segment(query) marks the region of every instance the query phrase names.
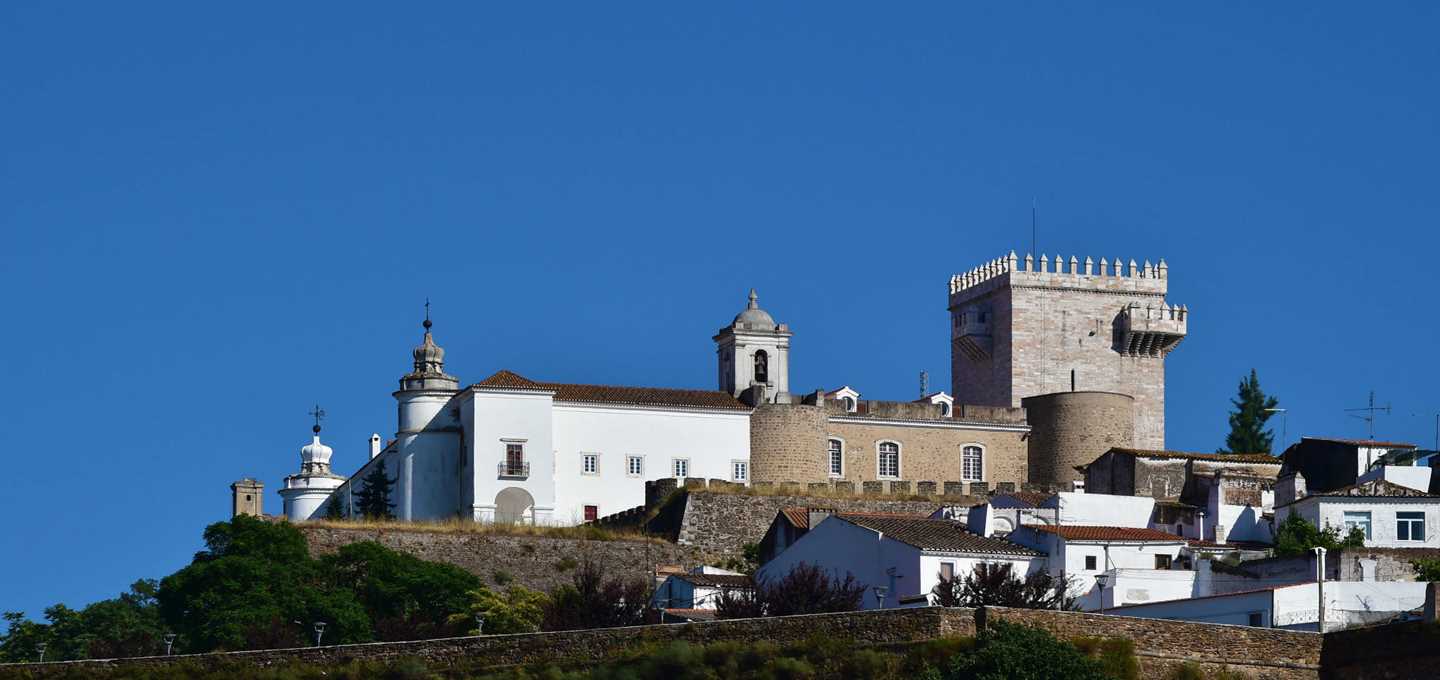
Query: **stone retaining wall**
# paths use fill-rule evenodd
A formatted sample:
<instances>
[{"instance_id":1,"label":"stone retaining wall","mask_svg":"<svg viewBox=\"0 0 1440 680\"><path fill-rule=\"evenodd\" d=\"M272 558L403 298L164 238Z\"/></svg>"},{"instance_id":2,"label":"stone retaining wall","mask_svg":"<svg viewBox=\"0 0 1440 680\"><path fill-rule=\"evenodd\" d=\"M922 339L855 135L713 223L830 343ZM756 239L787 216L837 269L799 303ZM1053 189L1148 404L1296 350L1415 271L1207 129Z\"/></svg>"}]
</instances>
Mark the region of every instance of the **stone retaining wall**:
<instances>
[{"instance_id":1,"label":"stone retaining wall","mask_svg":"<svg viewBox=\"0 0 1440 680\"><path fill-rule=\"evenodd\" d=\"M655 564L695 565L702 562L699 551L692 547L657 541L629 540L586 540L537 536L425 531L390 528L379 529L318 527L296 522L313 556L335 553L341 546L362 541L373 540L389 548L427 560L454 564L478 576L488 585L497 585L495 577L498 571L511 576L514 583L536 590L547 591L560 584L570 582L573 564L588 557L603 564L607 575L651 578Z\"/></svg>"}]
</instances>

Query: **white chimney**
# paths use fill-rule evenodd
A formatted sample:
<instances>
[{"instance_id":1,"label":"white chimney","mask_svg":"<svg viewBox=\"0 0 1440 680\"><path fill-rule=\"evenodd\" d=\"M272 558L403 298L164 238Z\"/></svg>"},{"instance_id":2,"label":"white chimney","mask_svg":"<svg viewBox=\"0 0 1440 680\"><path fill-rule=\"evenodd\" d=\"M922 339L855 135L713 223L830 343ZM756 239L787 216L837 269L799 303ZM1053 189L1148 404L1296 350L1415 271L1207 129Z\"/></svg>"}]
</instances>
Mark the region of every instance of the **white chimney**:
<instances>
[{"instance_id":1,"label":"white chimney","mask_svg":"<svg viewBox=\"0 0 1440 680\"><path fill-rule=\"evenodd\" d=\"M382 441L381 437L377 432L370 437L369 446L370 458L372 459L379 455L382 449Z\"/></svg>"}]
</instances>

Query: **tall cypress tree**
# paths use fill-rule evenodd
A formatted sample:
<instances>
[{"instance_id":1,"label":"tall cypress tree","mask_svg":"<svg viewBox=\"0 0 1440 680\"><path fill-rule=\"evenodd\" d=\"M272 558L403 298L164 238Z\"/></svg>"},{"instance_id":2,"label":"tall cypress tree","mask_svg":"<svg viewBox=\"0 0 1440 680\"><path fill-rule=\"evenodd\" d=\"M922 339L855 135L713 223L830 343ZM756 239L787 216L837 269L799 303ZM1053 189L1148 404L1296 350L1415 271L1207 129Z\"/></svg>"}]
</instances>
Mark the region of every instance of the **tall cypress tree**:
<instances>
[{"instance_id":1,"label":"tall cypress tree","mask_svg":"<svg viewBox=\"0 0 1440 680\"><path fill-rule=\"evenodd\" d=\"M1218 453L1270 453L1273 442L1273 434L1265 430L1266 421L1275 413L1269 410L1277 407L1278 401L1275 397L1266 395L1260 386L1256 369L1252 370L1247 378L1242 378L1238 388L1238 396L1231 401L1234 408L1228 418L1230 429L1224 446Z\"/></svg>"},{"instance_id":2,"label":"tall cypress tree","mask_svg":"<svg viewBox=\"0 0 1440 680\"><path fill-rule=\"evenodd\" d=\"M364 488L358 491L354 495L356 505L355 510L359 515L367 519L394 519L393 510L394 504L391 500L391 489L396 480L387 477L383 463L377 465L364 479Z\"/></svg>"}]
</instances>

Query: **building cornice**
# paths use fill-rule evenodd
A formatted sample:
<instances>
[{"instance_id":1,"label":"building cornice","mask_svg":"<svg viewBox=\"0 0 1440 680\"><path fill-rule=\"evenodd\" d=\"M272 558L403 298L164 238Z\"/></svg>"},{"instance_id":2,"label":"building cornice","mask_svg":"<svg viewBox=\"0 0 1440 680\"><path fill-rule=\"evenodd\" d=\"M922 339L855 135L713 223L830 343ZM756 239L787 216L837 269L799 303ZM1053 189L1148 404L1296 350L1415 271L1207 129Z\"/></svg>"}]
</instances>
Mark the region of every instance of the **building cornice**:
<instances>
[{"instance_id":1,"label":"building cornice","mask_svg":"<svg viewBox=\"0 0 1440 680\"><path fill-rule=\"evenodd\" d=\"M828 422L833 423L869 425L884 425L906 427L983 431L1029 433L1031 429L1029 425L978 422L969 421L947 422L932 420L886 418L851 415L828 415Z\"/></svg>"}]
</instances>

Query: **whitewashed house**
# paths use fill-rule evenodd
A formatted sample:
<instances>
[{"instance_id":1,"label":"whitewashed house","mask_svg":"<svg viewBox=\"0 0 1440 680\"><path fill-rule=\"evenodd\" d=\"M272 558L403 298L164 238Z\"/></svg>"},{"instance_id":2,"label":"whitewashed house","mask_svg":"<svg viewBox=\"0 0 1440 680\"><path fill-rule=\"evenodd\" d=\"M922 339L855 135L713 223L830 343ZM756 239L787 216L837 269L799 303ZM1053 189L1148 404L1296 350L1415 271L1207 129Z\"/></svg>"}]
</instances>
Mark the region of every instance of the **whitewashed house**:
<instances>
[{"instance_id":1,"label":"whitewashed house","mask_svg":"<svg viewBox=\"0 0 1440 680\"><path fill-rule=\"evenodd\" d=\"M652 598L652 607L663 610L680 610L687 613L696 610L715 610L720 594L725 591L753 590L754 582L752 578L741 573L702 565L682 574L671 574L657 587Z\"/></svg>"},{"instance_id":2,"label":"whitewashed house","mask_svg":"<svg viewBox=\"0 0 1440 680\"><path fill-rule=\"evenodd\" d=\"M1177 559L1187 544L1186 539L1148 528L1136 527L1062 525L1058 526L1026 525L1008 535L1009 540L1049 555L1045 567L1052 575L1066 579L1082 610L1093 610L1130 603L1192 597L1195 587L1195 572L1175 568ZM1097 587L1096 577L1105 574L1108 582L1103 589Z\"/></svg>"},{"instance_id":3,"label":"whitewashed house","mask_svg":"<svg viewBox=\"0 0 1440 680\"><path fill-rule=\"evenodd\" d=\"M1240 592L1152 603L1133 604L1106 610L1108 614L1137 617L1276 628L1305 631L1317 631L1319 627L1319 601L1321 584L1311 582L1249 590ZM1325 632L1413 617L1425 605L1428 584L1413 582L1328 581L1323 584Z\"/></svg>"},{"instance_id":4,"label":"whitewashed house","mask_svg":"<svg viewBox=\"0 0 1440 680\"><path fill-rule=\"evenodd\" d=\"M1440 548L1440 496L1379 478L1325 492L1307 494L1305 477L1297 472L1282 478L1279 483L1275 519L1278 525L1292 515L1297 515L1320 528L1335 527L1345 534L1357 526L1365 533L1365 546L1373 548Z\"/></svg>"},{"instance_id":5,"label":"whitewashed house","mask_svg":"<svg viewBox=\"0 0 1440 680\"><path fill-rule=\"evenodd\" d=\"M760 568L755 577L758 583L781 578L801 563L817 566L842 580L849 573L866 588L867 594L862 603L863 608L894 607L917 596L928 594L942 577L964 577L979 563L1010 564L1014 573L1020 576L1043 567L1044 556L1041 552L1006 540L972 533L960 522L916 516L869 514L833 514L818 522L790 546ZM881 588L882 599L875 598L876 586Z\"/></svg>"}]
</instances>

